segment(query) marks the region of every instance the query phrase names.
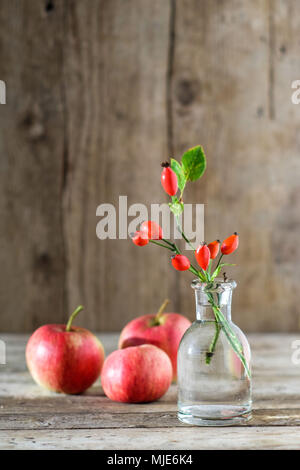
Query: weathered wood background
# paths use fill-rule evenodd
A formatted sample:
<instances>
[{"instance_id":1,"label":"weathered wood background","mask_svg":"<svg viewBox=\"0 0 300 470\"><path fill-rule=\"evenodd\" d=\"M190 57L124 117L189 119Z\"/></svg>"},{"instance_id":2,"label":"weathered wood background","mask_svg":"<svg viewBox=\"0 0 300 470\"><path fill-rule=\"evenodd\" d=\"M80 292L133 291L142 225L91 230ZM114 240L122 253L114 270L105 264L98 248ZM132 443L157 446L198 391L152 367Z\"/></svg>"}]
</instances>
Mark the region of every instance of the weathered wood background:
<instances>
[{"instance_id":1,"label":"weathered wood background","mask_svg":"<svg viewBox=\"0 0 300 470\"><path fill-rule=\"evenodd\" d=\"M169 265L168 255L152 245L140 250L127 240L100 241L96 236L96 207L104 202L117 204L119 195L128 195L128 204L161 202L165 199L160 186L160 162L170 155L177 157L188 147L202 143L208 156L208 169L201 182L188 187L186 198L188 202L206 203L206 238L224 237L236 229L241 234L241 245L235 260L239 265L233 273L239 284L234 297L234 318L245 331L298 331L300 308L298 297L300 271L299 218L300 192L299 180L300 168L300 108L291 103L291 81L300 78L299 40L300 18L297 0L83 0L0 0L0 79L7 83L7 105L0 105L0 210L1 222L0 251L0 326L2 331L29 331L45 322L63 322L70 310L80 302L87 308L79 323L96 330L117 330L136 315L156 310L161 300L168 296L173 300L173 309L194 318L194 303L189 274L174 272Z\"/></svg>"}]
</instances>

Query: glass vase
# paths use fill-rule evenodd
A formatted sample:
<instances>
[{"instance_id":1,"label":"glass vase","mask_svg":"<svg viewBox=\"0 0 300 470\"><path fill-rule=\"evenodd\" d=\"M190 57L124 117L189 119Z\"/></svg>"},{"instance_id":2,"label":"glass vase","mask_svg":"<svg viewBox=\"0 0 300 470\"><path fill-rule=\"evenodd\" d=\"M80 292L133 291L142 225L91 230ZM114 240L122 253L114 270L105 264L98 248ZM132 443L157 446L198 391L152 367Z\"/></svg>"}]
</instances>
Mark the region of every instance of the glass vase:
<instances>
[{"instance_id":1,"label":"glass vase","mask_svg":"<svg viewBox=\"0 0 300 470\"><path fill-rule=\"evenodd\" d=\"M211 426L229 425L247 421L251 416L251 354L249 344L244 334L231 320L231 309L232 293L236 285L235 281L223 281L216 278L211 284L202 283L198 280L193 281L192 287L195 291L196 305L196 320L185 333L181 341L178 352L178 417L180 421L194 425Z\"/></svg>"}]
</instances>

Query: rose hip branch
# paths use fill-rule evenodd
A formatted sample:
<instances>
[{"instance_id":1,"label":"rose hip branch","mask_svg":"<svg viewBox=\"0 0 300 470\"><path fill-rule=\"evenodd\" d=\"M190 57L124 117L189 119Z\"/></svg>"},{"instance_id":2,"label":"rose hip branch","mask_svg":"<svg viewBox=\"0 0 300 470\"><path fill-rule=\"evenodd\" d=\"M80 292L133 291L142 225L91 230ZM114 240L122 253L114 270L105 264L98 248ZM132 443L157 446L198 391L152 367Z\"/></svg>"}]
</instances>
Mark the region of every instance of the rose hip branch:
<instances>
[{"instance_id":1,"label":"rose hip branch","mask_svg":"<svg viewBox=\"0 0 300 470\"><path fill-rule=\"evenodd\" d=\"M232 264L221 262L224 255L230 255L238 248L239 238L236 231L222 242L217 239L207 244L203 241L193 252L200 269L192 265L188 257L183 255L176 244L167 240L161 227L154 221L147 220L142 222L140 229L133 234L132 241L138 246L145 246L150 242L172 251L171 264L177 271L191 271L206 287L206 294L215 316L216 330L206 357L206 364L209 365L213 356L219 336L220 328L222 328L230 344L242 363L248 376L250 377L250 371L243 353L242 347L236 335L222 312L220 307L210 292L215 280L225 266L232 266ZM195 181L203 175L206 167L206 159L202 146L197 146L185 152L180 163L172 158L170 164L166 162L162 164L161 184L165 191L171 198L169 205L170 210L175 215L178 226L178 230L190 248L194 249L192 244L184 232L180 224L179 217L184 212L183 191L188 181ZM220 255L213 269L213 264L220 251ZM179 197L175 196L180 189ZM224 281L227 276L224 272Z\"/></svg>"}]
</instances>

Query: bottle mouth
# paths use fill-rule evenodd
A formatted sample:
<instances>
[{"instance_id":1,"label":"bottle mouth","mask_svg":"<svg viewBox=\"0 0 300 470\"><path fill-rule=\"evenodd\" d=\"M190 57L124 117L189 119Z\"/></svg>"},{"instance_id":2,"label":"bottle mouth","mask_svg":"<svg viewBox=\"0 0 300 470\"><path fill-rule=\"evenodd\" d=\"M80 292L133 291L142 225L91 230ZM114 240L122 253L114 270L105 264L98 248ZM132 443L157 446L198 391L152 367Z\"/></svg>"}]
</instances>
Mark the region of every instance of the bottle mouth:
<instances>
[{"instance_id":1,"label":"bottle mouth","mask_svg":"<svg viewBox=\"0 0 300 470\"><path fill-rule=\"evenodd\" d=\"M206 292L223 292L227 290L231 290L235 288L237 285L236 281L229 279L225 281L221 278L215 278L214 280L209 283L203 282L202 282L198 279L194 279L191 284L191 287L196 290L199 290L205 293Z\"/></svg>"}]
</instances>

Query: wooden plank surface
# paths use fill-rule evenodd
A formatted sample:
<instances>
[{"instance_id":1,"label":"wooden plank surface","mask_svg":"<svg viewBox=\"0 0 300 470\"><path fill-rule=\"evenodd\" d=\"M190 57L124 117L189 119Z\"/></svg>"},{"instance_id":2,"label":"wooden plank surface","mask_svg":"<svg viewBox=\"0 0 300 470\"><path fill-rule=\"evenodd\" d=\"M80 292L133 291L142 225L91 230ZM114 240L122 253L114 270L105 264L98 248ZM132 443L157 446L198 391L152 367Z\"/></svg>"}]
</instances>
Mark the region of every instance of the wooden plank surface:
<instances>
[{"instance_id":1,"label":"wooden plank surface","mask_svg":"<svg viewBox=\"0 0 300 470\"><path fill-rule=\"evenodd\" d=\"M7 346L7 364L0 366L0 448L76 448L123 449L162 448L171 449L256 448L299 448L300 426L300 367L291 362L292 342L297 339L297 335L277 334L251 334L249 338L253 353L253 399L254 403L253 418L242 426L226 428L196 428L180 423L177 418L177 392L176 385L172 385L166 395L156 402L149 404L123 404L110 401L104 394L98 382L84 394L76 396L56 394L38 387L32 380L26 368L23 354L28 335L1 335ZM100 334L99 337L103 343L107 354L117 347L118 334ZM192 439L193 431L197 439Z\"/></svg>"},{"instance_id":2,"label":"wooden plank surface","mask_svg":"<svg viewBox=\"0 0 300 470\"><path fill-rule=\"evenodd\" d=\"M0 274L1 326L3 331L30 331L44 322L62 321L77 303L84 303L87 309L78 322L97 331L118 330L137 315L155 311L164 296L173 299L171 308L194 319L193 295L189 288L190 276L171 271L168 254L155 247L137 248L128 240L97 240L96 235L96 207L102 203L118 204L118 195L128 195L128 204L166 201L160 186L160 162L172 154L177 157L188 147L202 142L208 157L208 170L201 183L190 185L186 192L186 202L206 203L206 238L223 237L235 229L241 233L240 249L234 259L239 266L230 271L238 282L233 311L237 324L247 331L298 331L300 311L297 288L300 266L299 233L299 108L291 103L291 82L299 77L299 20L297 0L209 1L179 0L56 0L49 9L45 0L1 0L0 19L0 77L7 85L7 104L0 107L0 207L1 223L0 252L1 270Z\"/></svg>"},{"instance_id":3,"label":"wooden plank surface","mask_svg":"<svg viewBox=\"0 0 300 470\"><path fill-rule=\"evenodd\" d=\"M139 449L162 450L174 449L205 450L249 450L274 449L278 450L299 449L300 435L300 429L292 427L280 428L275 427L257 428L196 428L164 429L158 428L153 431L148 429L90 430L65 430L60 433L56 430L22 431L0 431L0 448L11 449L57 449L59 444L59 449L96 450L135 450Z\"/></svg>"}]
</instances>

